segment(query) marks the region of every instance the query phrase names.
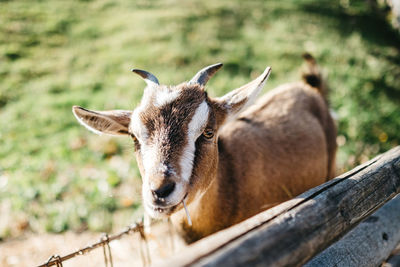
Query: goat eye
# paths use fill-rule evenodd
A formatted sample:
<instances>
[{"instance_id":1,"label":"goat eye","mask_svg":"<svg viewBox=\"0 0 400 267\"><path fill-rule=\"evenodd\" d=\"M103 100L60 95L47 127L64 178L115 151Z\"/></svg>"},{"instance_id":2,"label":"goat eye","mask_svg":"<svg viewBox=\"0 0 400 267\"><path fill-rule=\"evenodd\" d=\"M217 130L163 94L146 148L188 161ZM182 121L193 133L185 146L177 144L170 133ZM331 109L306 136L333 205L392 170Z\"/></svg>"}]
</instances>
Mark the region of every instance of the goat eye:
<instances>
[{"instance_id":1,"label":"goat eye","mask_svg":"<svg viewBox=\"0 0 400 267\"><path fill-rule=\"evenodd\" d=\"M209 139L213 138L214 134L213 130L211 129L205 129L203 133L203 136L208 139Z\"/></svg>"},{"instance_id":2,"label":"goat eye","mask_svg":"<svg viewBox=\"0 0 400 267\"><path fill-rule=\"evenodd\" d=\"M135 144L135 145L139 143L138 140L134 134L130 134L130 135L132 139Z\"/></svg>"}]
</instances>

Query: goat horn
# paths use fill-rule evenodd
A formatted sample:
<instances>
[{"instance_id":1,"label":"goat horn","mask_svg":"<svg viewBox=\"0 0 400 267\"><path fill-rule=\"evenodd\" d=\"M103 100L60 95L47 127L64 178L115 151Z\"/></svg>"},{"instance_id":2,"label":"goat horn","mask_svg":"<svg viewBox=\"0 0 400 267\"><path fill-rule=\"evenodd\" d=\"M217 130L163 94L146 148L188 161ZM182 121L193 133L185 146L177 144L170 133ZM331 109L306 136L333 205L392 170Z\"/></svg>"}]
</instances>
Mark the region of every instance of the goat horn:
<instances>
[{"instance_id":1,"label":"goat horn","mask_svg":"<svg viewBox=\"0 0 400 267\"><path fill-rule=\"evenodd\" d=\"M132 69L131 71L141 76L149 86L152 85L159 85L159 82L157 78L152 74L146 71L138 69Z\"/></svg>"},{"instance_id":2,"label":"goat horn","mask_svg":"<svg viewBox=\"0 0 400 267\"><path fill-rule=\"evenodd\" d=\"M223 65L222 63L218 63L206 67L200 70L189 82L189 84L198 84L204 86L208 81Z\"/></svg>"}]
</instances>

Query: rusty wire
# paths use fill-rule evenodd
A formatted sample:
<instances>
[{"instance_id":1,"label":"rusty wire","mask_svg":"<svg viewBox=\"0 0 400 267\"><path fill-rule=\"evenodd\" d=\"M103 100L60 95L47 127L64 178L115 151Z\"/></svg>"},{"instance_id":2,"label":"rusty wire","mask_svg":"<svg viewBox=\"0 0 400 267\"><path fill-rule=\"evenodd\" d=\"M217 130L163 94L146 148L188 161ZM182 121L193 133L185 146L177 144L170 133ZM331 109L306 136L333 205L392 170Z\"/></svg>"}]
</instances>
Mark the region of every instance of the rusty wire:
<instances>
[{"instance_id":1,"label":"rusty wire","mask_svg":"<svg viewBox=\"0 0 400 267\"><path fill-rule=\"evenodd\" d=\"M105 234L100 240L100 241L104 240L106 242L103 245L103 251L104 257L105 267L109 267L107 266L113 267L112 255L110 246L109 244L110 240L108 234ZM106 250L108 250L108 253L106 253Z\"/></svg>"},{"instance_id":2,"label":"rusty wire","mask_svg":"<svg viewBox=\"0 0 400 267\"><path fill-rule=\"evenodd\" d=\"M49 258L46 263L46 266L52 266L50 265L49 265L52 260L55 261L55 265L58 267L63 267L62 262L62 260L60 256L56 254L54 255L53 255L50 257ZM54 265L53 263L52 265Z\"/></svg>"},{"instance_id":3,"label":"rusty wire","mask_svg":"<svg viewBox=\"0 0 400 267\"><path fill-rule=\"evenodd\" d=\"M114 240L117 240L124 236L132 233L139 232L142 240L146 241L147 258L146 262L150 263L150 257L148 249L146 237L144 233L144 227L143 222L138 222L131 226L128 226L126 230L116 234L108 236L107 234L102 237L99 241L95 243L73 252L69 254L64 256L60 256L56 254L51 256L46 263L36 266L39 267L46 267L55 265L57 267L63 267L62 262L70 259L80 255L83 255L99 247L103 247L103 252L104 254L106 267L109 266L108 263L113 267L111 252L111 249L109 243ZM105 251L108 250L108 253Z\"/></svg>"}]
</instances>

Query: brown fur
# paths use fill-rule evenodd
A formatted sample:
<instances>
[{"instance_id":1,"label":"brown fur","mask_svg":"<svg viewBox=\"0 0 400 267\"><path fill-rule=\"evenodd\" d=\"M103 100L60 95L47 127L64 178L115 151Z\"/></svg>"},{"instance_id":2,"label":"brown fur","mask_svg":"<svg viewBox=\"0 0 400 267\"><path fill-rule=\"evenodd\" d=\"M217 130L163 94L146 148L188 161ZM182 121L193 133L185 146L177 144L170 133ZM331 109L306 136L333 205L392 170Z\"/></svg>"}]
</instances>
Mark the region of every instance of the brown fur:
<instances>
[{"instance_id":1,"label":"brown fur","mask_svg":"<svg viewBox=\"0 0 400 267\"><path fill-rule=\"evenodd\" d=\"M213 99L207 96L203 86L195 82L185 83L168 89L179 90L179 96L160 106L151 104L158 97L151 94L167 88L159 85L147 87L145 100L133 113L129 111L116 111L96 112L77 107L72 108L76 118L87 128L97 133L101 132L115 135L128 134L132 136L135 142L137 161L143 179L144 205L153 217L171 215L174 224L179 226L186 241L192 242L243 220L320 184L334 176L336 145L336 127L330 115L326 98L327 88L321 76L319 69L311 55L305 55L307 68L303 76L304 81L281 86L269 92L232 120L232 118L250 102L262 88L270 72L269 67L258 78L220 98ZM188 129L193 117L200 105L209 109L208 117L192 120L202 125L195 125L196 136L189 140ZM166 198L148 194L155 189L160 188L172 181L182 189L173 191ZM216 64L202 70L195 76L207 81L209 77L203 77L207 72L214 73L222 64ZM193 225L189 227L182 202L186 200ZM182 161L185 147L191 144L190 161ZM194 168L189 173L182 180L182 169L189 166ZM147 171L146 175L142 156L147 152ZM145 131L135 130L135 126L143 127ZM155 147L156 151L149 149L149 145Z\"/></svg>"},{"instance_id":2,"label":"brown fur","mask_svg":"<svg viewBox=\"0 0 400 267\"><path fill-rule=\"evenodd\" d=\"M209 187L202 198L192 199L189 208L194 226L188 227L183 209L171 216L174 222L182 225L183 234L187 242L192 242L243 220L320 184L333 177L334 173L334 161L336 149L336 129L325 100L321 95L319 88L315 88L304 82L299 82L281 86L264 95L258 102L245 111L236 119L228 123L220 130L219 139L213 143L212 147L207 148L207 161L195 160L202 163L192 172L197 173L201 170L208 170L207 174L203 174L196 187L201 188ZM216 117L223 116L218 110L214 102L213 106Z\"/></svg>"},{"instance_id":3,"label":"brown fur","mask_svg":"<svg viewBox=\"0 0 400 267\"><path fill-rule=\"evenodd\" d=\"M188 119L194 115L195 108L207 97L203 87L196 84L189 86L185 84L180 84L173 89L181 92L180 96L173 102L166 104L159 108L154 106L150 103L140 115L142 121L149 133L149 138L148 142L153 143L158 142L160 146L160 153L165 160L165 164L174 168L180 174L180 167L178 159L180 159L182 151L180 148L184 147L187 141L186 136L188 125ZM152 174L151 179L151 183L157 188L177 178L170 175L166 175L157 172ZM144 171L138 146L135 151L142 175Z\"/></svg>"}]
</instances>

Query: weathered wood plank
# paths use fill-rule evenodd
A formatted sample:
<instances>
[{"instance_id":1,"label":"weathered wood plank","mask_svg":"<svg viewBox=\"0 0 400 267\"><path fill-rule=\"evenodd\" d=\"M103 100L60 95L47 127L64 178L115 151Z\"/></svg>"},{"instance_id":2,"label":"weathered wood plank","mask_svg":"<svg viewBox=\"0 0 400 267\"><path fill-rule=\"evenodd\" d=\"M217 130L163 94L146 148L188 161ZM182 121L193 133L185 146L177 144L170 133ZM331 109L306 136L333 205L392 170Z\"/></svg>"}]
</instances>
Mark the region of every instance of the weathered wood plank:
<instances>
[{"instance_id":1,"label":"weathered wood plank","mask_svg":"<svg viewBox=\"0 0 400 267\"><path fill-rule=\"evenodd\" d=\"M373 214L359 224L342 238L305 264L305 267L336 266L339 267L377 266L387 259L396 246L400 241L400 195L396 196Z\"/></svg>"},{"instance_id":2,"label":"weathered wood plank","mask_svg":"<svg viewBox=\"0 0 400 267\"><path fill-rule=\"evenodd\" d=\"M398 245L392 253L390 257L382 264L382 267L400 267L400 241Z\"/></svg>"},{"instance_id":3,"label":"weathered wood plank","mask_svg":"<svg viewBox=\"0 0 400 267\"><path fill-rule=\"evenodd\" d=\"M272 209L259 214L237 225L195 243L170 261L160 264L167 266L185 266L189 265L198 266L249 266L300 266L341 237L366 217L400 192L400 146L381 155L349 172L338 177Z\"/></svg>"}]
</instances>

